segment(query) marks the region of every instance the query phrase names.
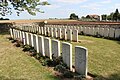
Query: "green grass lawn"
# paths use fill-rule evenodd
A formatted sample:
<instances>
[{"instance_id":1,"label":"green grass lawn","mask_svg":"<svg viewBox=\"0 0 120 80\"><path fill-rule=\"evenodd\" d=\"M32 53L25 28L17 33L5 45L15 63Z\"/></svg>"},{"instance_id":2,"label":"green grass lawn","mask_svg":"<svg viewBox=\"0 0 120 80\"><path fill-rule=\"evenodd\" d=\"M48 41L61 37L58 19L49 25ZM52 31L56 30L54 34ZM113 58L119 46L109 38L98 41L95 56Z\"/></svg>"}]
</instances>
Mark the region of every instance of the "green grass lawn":
<instances>
[{"instance_id":1,"label":"green grass lawn","mask_svg":"<svg viewBox=\"0 0 120 80\"><path fill-rule=\"evenodd\" d=\"M88 72L93 75L96 76L95 79L96 80L120 80L120 41L110 40L101 38L97 38L88 36L85 36L79 35L79 41L81 42L71 42L72 45L73 63L74 66L75 57L74 54L75 56L75 46L83 46L87 48L88 50ZM63 42L65 41L61 41L61 43Z\"/></svg>"},{"instance_id":2,"label":"green grass lawn","mask_svg":"<svg viewBox=\"0 0 120 80\"><path fill-rule=\"evenodd\" d=\"M83 36L79 35L79 39L81 42L82 43L78 43L72 42L73 46L73 56L74 54L74 48L76 45L83 46L87 48L88 48L88 72L92 74L97 75L97 78L95 79L109 78L107 79L116 80L120 80L120 41L106 40L108 39L96 38L87 36ZM73 57L73 63L74 61L74 55Z\"/></svg>"},{"instance_id":3,"label":"green grass lawn","mask_svg":"<svg viewBox=\"0 0 120 80\"><path fill-rule=\"evenodd\" d=\"M96 75L95 80L120 80L120 41L109 40L100 38L96 38L87 36L83 36L79 35L79 37L80 43L72 42L73 52L73 64L74 62L74 56L75 50L74 52L75 46L83 46L87 48L88 48L88 72L94 75ZM13 46L13 44L9 42L10 41L6 39L6 35L0 35L0 80L8 79L15 80L13 79L28 80L55 80L59 79L57 78L53 75L53 70L50 69L41 65L38 61L33 58L32 58L24 53L21 48L17 48Z\"/></svg>"},{"instance_id":4,"label":"green grass lawn","mask_svg":"<svg viewBox=\"0 0 120 80\"><path fill-rule=\"evenodd\" d=\"M53 72L54 71L50 69L41 65L37 60L27 55L23 52L21 48L18 48L12 45L14 44L10 43L8 39L6 39L6 35L1 35L0 33L0 80L58 80L55 76L54 78Z\"/></svg>"}]
</instances>

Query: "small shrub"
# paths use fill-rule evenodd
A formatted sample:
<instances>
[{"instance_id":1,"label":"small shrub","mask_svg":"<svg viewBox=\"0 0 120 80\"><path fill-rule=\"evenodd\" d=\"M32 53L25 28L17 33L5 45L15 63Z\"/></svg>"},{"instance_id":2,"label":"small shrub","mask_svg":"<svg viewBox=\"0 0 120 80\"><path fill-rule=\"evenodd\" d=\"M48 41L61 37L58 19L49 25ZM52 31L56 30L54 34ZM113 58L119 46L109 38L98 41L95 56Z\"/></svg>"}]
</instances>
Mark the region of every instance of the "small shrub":
<instances>
[{"instance_id":1,"label":"small shrub","mask_svg":"<svg viewBox=\"0 0 120 80\"><path fill-rule=\"evenodd\" d=\"M30 56L34 56L34 57L38 54L35 52L30 52L29 54Z\"/></svg>"},{"instance_id":2,"label":"small shrub","mask_svg":"<svg viewBox=\"0 0 120 80\"><path fill-rule=\"evenodd\" d=\"M62 57L61 56L57 58L53 56L52 55L53 61L53 66L54 66L58 65L62 63Z\"/></svg>"},{"instance_id":3,"label":"small shrub","mask_svg":"<svg viewBox=\"0 0 120 80\"><path fill-rule=\"evenodd\" d=\"M64 71L63 76L66 78L73 78L74 76L73 72L69 71Z\"/></svg>"},{"instance_id":4,"label":"small shrub","mask_svg":"<svg viewBox=\"0 0 120 80\"><path fill-rule=\"evenodd\" d=\"M41 64L44 66L52 66L53 64L52 60L48 58Z\"/></svg>"},{"instance_id":5,"label":"small shrub","mask_svg":"<svg viewBox=\"0 0 120 80\"><path fill-rule=\"evenodd\" d=\"M28 51L32 48L30 46L26 45L25 47L24 45L23 51L26 52L24 51Z\"/></svg>"},{"instance_id":6,"label":"small shrub","mask_svg":"<svg viewBox=\"0 0 120 80\"><path fill-rule=\"evenodd\" d=\"M21 45L18 43L16 43L16 47L20 47Z\"/></svg>"},{"instance_id":7,"label":"small shrub","mask_svg":"<svg viewBox=\"0 0 120 80\"><path fill-rule=\"evenodd\" d=\"M9 40L13 40L13 38L12 37L8 37Z\"/></svg>"},{"instance_id":8,"label":"small shrub","mask_svg":"<svg viewBox=\"0 0 120 80\"><path fill-rule=\"evenodd\" d=\"M34 55L35 59L39 60L40 58L39 54L37 52L35 56Z\"/></svg>"},{"instance_id":9,"label":"small shrub","mask_svg":"<svg viewBox=\"0 0 120 80\"><path fill-rule=\"evenodd\" d=\"M18 40L12 40L11 43L14 43Z\"/></svg>"},{"instance_id":10,"label":"small shrub","mask_svg":"<svg viewBox=\"0 0 120 80\"><path fill-rule=\"evenodd\" d=\"M54 70L59 72L64 73L65 70L66 72L66 67L63 66L59 64L60 65L57 65L54 69Z\"/></svg>"},{"instance_id":11,"label":"small shrub","mask_svg":"<svg viewBox=\"0 0 120 80\"><path fill-rule=\"evenodd\" d=\"M67 69L68 69L67 64L66 64L62 62L59 64L61 65Z\"/></svg>"}]
</instances>

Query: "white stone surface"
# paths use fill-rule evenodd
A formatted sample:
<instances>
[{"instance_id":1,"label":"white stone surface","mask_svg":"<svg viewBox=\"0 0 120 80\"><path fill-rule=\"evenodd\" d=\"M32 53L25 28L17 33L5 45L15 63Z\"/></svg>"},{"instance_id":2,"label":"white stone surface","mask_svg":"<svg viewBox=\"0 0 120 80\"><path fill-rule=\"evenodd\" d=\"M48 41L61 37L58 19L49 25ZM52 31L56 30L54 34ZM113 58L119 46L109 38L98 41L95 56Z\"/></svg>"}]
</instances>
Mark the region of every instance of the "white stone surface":
<instances>
[{"instance_id":1,"label":"white stone surface","mask_svg":"<svg viewBox=\"0 0 120 80\"><path fill-rule=\"evenodd\" d=\"M36 34L33 34L33 46L35 50L37 50L36 39Z\"/></svg>"},{"instance_id":2,"label":"white stone surface","mask_svg":"<svg viewBox=\"0 0 120 80\"><path fill-rule=\"evenodd\" d=\"M62 44L62 55L63 61L66 65L67 63L67 65L70 69L72 72L72 45L70 43L64 42Z\"/></svg>"},{"instance_id":3,"label":"white stone surface","mask_svg":"<svg viewBox=\"0 0 120 80\"><path fill-rule=\"evenodd\" d=\"M88 52L87 48L80 46L76 46L75 49L75 71L82 75L87 76L87 72L88 60Z\"/></svg>"},{"instance_id":4,"label":"white stone surface","mask_svg":"<svg viewBox=\"0 0 120 80\"><path fill-rule=\"evenodd\" d=\"M20 31L20 41L22 41L22 31Z\"/></svg>"},{"instance_id":5,"label":"white stone surface","mask_svg":"<svg viewBox=\"0 0 120 80\"><path fill-rule=\"evenodd\" d=\"M28 34L30 33L26 32L26 41L28 46L29 44L29 35Z\"/></svg>"},{"instance_id":6,"label":"white stone surface","mask_svg":"<svg viewBox=\"0 0 120 80\"><path fill-rule=\"evenodd\" d=\"M84 35L86 35L86 27L84 25L83 30Z\"/></svg>"},{"instance_id":7,"label":"white stone surface","mask_svg":"<svg viewBox=\"0 0 120 80\"><path fill-rule=\"evenodd\" d=\"M31 37L31 46L34 47L33 35L35 34L30 33Z\"/></svg>"},{"instance_id":8,"label":"white stone surface","mask_svg":"<svg viewBox=\"0 0 120 80\"><path fill-rule=\"evenodd\" d=\"M39 52L39 48L38 39L38 35L36 35L36 50L38 54Z\"/></svg>"},{"instance_id":9,"label":"white stone surface","mask_svg":"<svg viewBox=\"0 0 120 80\"><path fill-rule=\"evenodd\" d=\"M39 34L38 39L38 48L39 46L38 50L39 48L39 53L43 55L41 56L45 56L44 47L44 43L43 36L40 36Z\"/></svg>"},{"instance_id":10,"label":"white stone surface","mask_svg":"<svg viewBox=\"0 0 120 80\"><path fill-rule=\"evenodd\" d=\"M19 32L20 31L16 30L16 38L19 39Z\"/></svg>"},{"instance_id":11,"label":"white stone surface","mask_svg":"<svg viewBox=\"0 0 120 80\"><path fill-rule=\"evenodd\" d=\"M28 33L28 38L29 42L28 45L32 46L31 35L31 33Z\"/></svg>"},{"instance_id":12,"label":"white stone surface","mask_svg":"<svg viewBox=\"0 0 120 80\"><path fill-rule=\"evenodd\" d=\"M99 33L102 38L104 35L104 28L99 28Z\"/></svg>"},{"instance_id":13,"label":"white stone surface","mask_svg":"<svg viewBox=\"0 0 120 80\"><path fill-rule=\"evenodd\" d=\"M50 36L50 31L48 26L46 30L47 30L47 36Z\"/></svg>"},{"instance_id":14,"label":"white stone surface","mask_svg":"<svg viewBox=\"0 0 120 80\"><path fill-rule=\"evenodd\" d=\"M60 41L56 40L52 40L52 53L54 57L59 57L60 55Z\"/></svg>"},{"instance_id":15,"label":"white stone surface","mask_svg":"<svg viewBox=\"0 0 120 80\"><path fill-rule=\"evenodd\" d=\"M67 40L72 41L72 30L70 29L68 30L67 31Z\"/></svg>"},{"instance_id":16,"label":"white stone surface","mask_svg":"<svg viewBox=\"0 0 120 80\"><path fill-rule=\"evenodd\" d=\"M50 28L50 36L53 37L53 28Z\"/></svg>"},{"instance_id":17,"label":"white stone surface","mask_svg":"<svg viewBox=\"0 0 120 80\"><path fill-rule=\"evenodd\" d=\"M107 38L109 35L109 28L104 28L104 35L103 36Z\"/></svg>"},{"instance_id":18,"label":"white stone surface","mask_svg":"<svg viewBox=\"0 0 120 80\"><path fill-rule=\"evenodd\" d=\"M116 29L115 32L115 37L116 39L120 39L120 29Z\"/></svg>"},{"instance_id":19,"label":"white stone surface","mask_svg":"<svg viewBox=\"0 0 120 80\"><path fill-rule=\"evenodd\" d=\"M86 33L85 31L86 35L89 35L90 31L90 28L88 27L86 27Z\"/></svg>"},{"instance_id":20,"label":"white stone surface","mask_svg":"<svg viewBox=\"0 0 120 80\"><path fill-rule=\"evenodd\" d=\"M73 41L78 42L78 30L73 30Z\"/></svg>"},{"instance_id":21,"label":"white stone surface","mask_svg":"<svg viewBox=\"0 0 120 80\"><path fill-rule=\"evenodd\" d=\"M15 33L15 39L17 39L17 32L18 31L14 30L15 31L14 35Z\"/></svg>"},{"instance_id":22,"label":"white stone surface","mask_svg":"<svg viewBox=\"0 0 120 80\"><path fill-rule=\"evenodd\" d=\"M22 35L23 39L22 37L23 41L23 44L26 45L26 37L25 32L22 32Z\"/></svg>"},{"instance_id":23,"label":"white stone surface","mask_svg":"<svg viewBox=\"0 0 120 80\"><path fill-rule=\"evenodd\" d=\"M41 35L44 35L44 31L42 26L41 29Z\"/></svg>"},{"instance_id":24,"label":"white stone surface","mask_svg":"<svg viewBox=\"0 0 120 80\"><path fill-rule=\"evenodd\" d=\"M62 39L67 40L66 28L65 30L63 27L62 32Z\"/></svg>"},{"instance_id":25,"label":"white stone surface","mask_svg":"<svg viewBox=\"0 0 120 80\"><path fill-rule=\"evenodd\" d=\"M93 36L94 36L94 27L91 27L90 31L90 35Z\"/></svg>"},{"instance_id":26,"label":"white stone surface","mask_svg":"<svg viewBox=\"0 0 120 80\"><path fill-rule=\"evenodd\" d=\"M99 34L99 29L100 28L96 27L94 29L94 34L95 36Z\"/></svg>"},{"instance_id":27,"label":"white stone surface","mask_svg":"<svg viewBox=\"0 0 120 80\"><path fill-rule=\"evenodd\" d=\"M55 39L56 38L58 37L57 31L57 28L54 28L53 32L54 30L53 34Z\"/></svg>"},{"instance_id":28,"label":"white stone surface","mask_svg":"<svg viewBox=\"0 0 120 80\"><path fill-rule=\"evenodd\" d=\"M15 40L15 29L13 29L13 37Z\"/></svg>"},{"instance_id":29,"label":"white stone surface","mask_svg":"<svg viewBox=\"0 0 120 80\"><path fill-rule=\"evenodd\" d=\"M39 27L39 34L41 34L41 27Z\"/></svg>"},{"instance_id":30,"label":"white stone surface","mask_svg":"<svg viewBox=\"0 0 120 80\"><path fill-rule=\"evenodd\" d=\"M61 28L58 28L58 38L61 39L62 39Z\"/></svg>"},{"instance_id":31,"label":"white stone surface","mask_svg":"<svg viewBox=\"0 0 120 80\"><path fill-rule=\"evenodd\" d=\"M114 33L115 35L115 29L114 28L110 28L109 32L109 36L110 38L114 38L115 37Z\"/></svg>"},{"instance_id":32,"label":"white stone surface","mask_svg":"<svg viewBox=\"0 0 120 80\"><path fill-rule=\"evenodd\" d=\"M50 57L48 58L52 59L51 46L51 39L47 37L44 37L44 46L45 56Z\"/></svg>"},{"instance_id":33,"label":"white stone surface","mask_svg":"<svg viewBox=\"0 0 120 80\"><path fill-rule=\"evenodd\" d=\"M13 30L14 29L10 28L10 35L13 39Z\"/></svg>"},{"instance_id":34,"label":"white stone surface","mask_svg":"<svg viewBox=\"0 0 120 80\"><path fill-rule=\"evenodd\" d=\"M44 29L44 35L47 36L47 31L45 26Z\"/></svg>"}]
</instances>

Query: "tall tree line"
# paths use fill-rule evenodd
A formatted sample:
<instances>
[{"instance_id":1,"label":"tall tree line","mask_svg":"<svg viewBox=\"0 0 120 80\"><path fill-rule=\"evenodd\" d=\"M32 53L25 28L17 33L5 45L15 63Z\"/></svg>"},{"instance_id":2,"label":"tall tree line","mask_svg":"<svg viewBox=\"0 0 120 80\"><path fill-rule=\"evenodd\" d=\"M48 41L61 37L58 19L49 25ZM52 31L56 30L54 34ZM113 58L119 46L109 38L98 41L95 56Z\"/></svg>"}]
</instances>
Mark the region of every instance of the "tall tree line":
<instances>
[{"instance_id":1,"label":"tall tree line","mask_svg":"<svg viewBox=\"0 0 120 80\"><path fill-rule=\"evenodd\" d=\"M107 21L105 20L112 21L120 21L120 14L118 9L116 9L116 11L109 14L110 15L105 14L101 15L102 20Z\"/></svg>"}]
</instances>

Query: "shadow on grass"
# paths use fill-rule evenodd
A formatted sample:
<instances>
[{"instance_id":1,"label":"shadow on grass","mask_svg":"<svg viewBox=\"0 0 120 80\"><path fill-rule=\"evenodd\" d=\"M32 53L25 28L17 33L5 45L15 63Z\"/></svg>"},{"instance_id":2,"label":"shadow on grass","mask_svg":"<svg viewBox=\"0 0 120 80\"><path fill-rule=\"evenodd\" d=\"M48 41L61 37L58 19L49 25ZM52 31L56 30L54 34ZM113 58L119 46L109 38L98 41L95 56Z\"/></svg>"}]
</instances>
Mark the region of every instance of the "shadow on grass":
<instances>
[{"instance_id":1,"label":"shadow on grass","mask_svg":"<svg viewBox=\"0 0 120 80\"><path fill-rule=\"evenodd\" d=\"M118 44L120 44L120 41L117 41Z\"/></svg>"},{"instance_id":2,"label":"shadow on grass","mask_svg":"<svg viewBox=\"0 0 120 80\"><path fill-rule=\"evenodd\" d=\"M17 78L19 79L15 78L9 78L4 76L0 76L0 80L29 80L25 78Z\"/></svg>"},{"instance_id":3,"label":"shadow on grass","mask_svg":"<svg viewBox=\"0 0 120 80\"><path fill-rule=\"evenodd\" d=\"M106 77L104 77L100 75L97 76L93 79L96 80L120 80L120 71L119 73L115 73L110 75Z\"/></svg>"},{"instance_id":4,"label":"shadow on grass","mask_svg":"<svg viewBox=\"0 0 120 80\"><path fill-rule=\"evenodd\" d=\"M0 35L7 35L11 33L8 32L0 32Z\"/></svg>"}]
</instances>

